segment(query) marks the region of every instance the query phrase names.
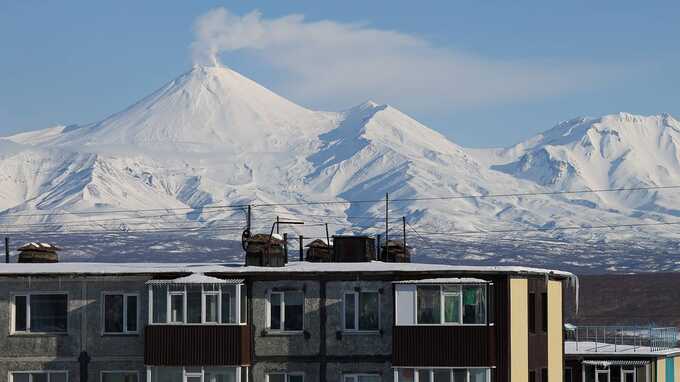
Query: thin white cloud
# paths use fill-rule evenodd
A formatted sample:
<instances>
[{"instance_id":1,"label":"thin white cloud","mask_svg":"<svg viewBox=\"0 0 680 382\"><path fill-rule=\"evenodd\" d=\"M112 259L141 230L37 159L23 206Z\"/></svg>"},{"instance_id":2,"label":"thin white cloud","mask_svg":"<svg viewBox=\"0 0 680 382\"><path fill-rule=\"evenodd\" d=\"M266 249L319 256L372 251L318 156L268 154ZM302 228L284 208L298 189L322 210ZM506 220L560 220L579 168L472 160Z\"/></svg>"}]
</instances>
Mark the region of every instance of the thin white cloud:
<instances>
[{"instance_id":1,"label":"thin white cloud","mask_svg":"<svg viewBox=\"0 0 680 382\"><path fill-rule=\"evenodd\" d=\"M350 105L369 98L423 111L444 112L454 107L483 105L540 99L579 89L602 76L596 65L561 62L495 59L435 45L420 37L389 30L382 30L359 24L351 24L332 21L306 21L301 14L266 20L257 10L242 16L236 15L224 8L216 8L201 16L195 23L196 38L192 46L194 63L209 64L215 63L220 53L239 51L256 57L284 74L283 85L286 93L296 99L313 104L335 104Z\"/></svg>"}]
</instances>

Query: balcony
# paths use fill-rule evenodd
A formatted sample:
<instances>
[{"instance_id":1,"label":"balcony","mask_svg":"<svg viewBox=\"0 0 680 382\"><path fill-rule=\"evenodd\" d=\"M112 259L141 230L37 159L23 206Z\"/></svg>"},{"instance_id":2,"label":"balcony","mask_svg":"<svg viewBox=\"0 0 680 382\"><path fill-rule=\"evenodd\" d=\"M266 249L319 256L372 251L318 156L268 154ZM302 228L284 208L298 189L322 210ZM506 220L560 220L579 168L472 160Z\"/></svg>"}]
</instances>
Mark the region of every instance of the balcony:
<instances>
[{"instance_id":1,"label":"balcony","mask_svg":"<svg viewBox=\"0 0 680 382\"><path fill-rule=\"evenodd\" d=\"M393 357L392 362L394 366L467 367L490 367L496 365L495 355L496 351L496 332L494 326L393 326Z\"/></svg>"},{"instance_id":2,"label":"balcony","mask_svg":"<svg viewBox=\"0 0 680 382\"><path fill-rule=\"evenodd\" d=\"M150 325L145 328L145 364L151 366L195 366L228 365L232 366L243 365L249 365L251 361L250 334L250 326L244 325Z\"/></svg>"}]
</instances>

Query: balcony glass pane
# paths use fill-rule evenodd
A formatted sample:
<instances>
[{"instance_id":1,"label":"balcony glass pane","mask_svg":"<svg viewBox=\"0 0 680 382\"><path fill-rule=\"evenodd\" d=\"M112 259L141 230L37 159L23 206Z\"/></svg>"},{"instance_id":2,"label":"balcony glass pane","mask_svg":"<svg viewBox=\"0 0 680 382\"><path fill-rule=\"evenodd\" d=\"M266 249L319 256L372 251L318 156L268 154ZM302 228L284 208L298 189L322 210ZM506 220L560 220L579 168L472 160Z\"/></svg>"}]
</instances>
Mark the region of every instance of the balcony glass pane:
<instances>
[{"instance_id":1,"label":"balcony glass pane","mask_svg":"<svg viewBox=\"0 0 680 382\"><path fill-rule=\"evenodd\" d=\"M208 323L219 323L218 310L218 305L219 295L213 294L206 294L205 297L205 321Z\"/></svg>"},{"instance_id":2,"label":"balcony glass pane","mask_svg":"<svg viewBox=\"0 0 680 382\"><path fill-rule=\"evenodd\" d=\"M236 295L229 293L232 291L223 288L221 299L222 299L221 303L222 317L222 323L235 323L235 311L234 302L235 304L234 297Z\"/></svg>"},{"instance_id":3,"label":"balcony glass pane","mask_svg":"<svg viewBox=\"0 0 680 382\"><path fill-rule=\"evenodd\" d=\"M486 323L486 288L483 286L465 286L463 289L463 322L466 324L482 324Z\"/></svg>"},{"instance_id":4,"label":"balcony glass pane","mask_svg":"<svg viewBox=\"0 0 680 382\"><path fill-rule=\"evenodd\" d=\"M167 323L167 288L164 286L152 286L153 306L153 323Z\"/></svg>"},{"instance_id":5,"label":"balcony glass pane","mask_svg":"<svg viewBox=\"0 0 680 382\"><path fill-rule=\"evenodd\" d=\"M440 312L440 286L417 286L417 312L418 324L439 324L441 319Z\"/></svg>"},{"instance_id":6,"label":"balcony glass pane","mask_svg":"<svg viewBox=\"0 0 680 382\"><path fill-rule=\"evenodd\" d=\"M398 374L399 377L398 382L414 382L414 369L399 369Z\"/></svg>"},{"instance_id":7,"label":"balcony glass pane","mask_svg":"<svg viewBox=\"0 0 680 382\"><path fill-rule=\"evenodd\" d=\"M488 370L486 369L469 369L470 377L470 381L468 382L486 382L487 380L487 376Z\"/></svg>"},{"instance_id":8,"label":"balcony glass pane","mask_svg":"<svg viewBox=\"0 0 680 382\"><path fill-rule=\"evenodd\" d=\"M202 290L201 286L188 286L187 289L187 323L201 323L202 295Z\"/></svg>"},{"instance_id":9,"label":"balcony glass pane","mask_svg":"<svg viewBox=\"0 0 680 382\"><path fill-rule=\"evenodd\" d=\"M425 370L418 370L418 378L419 382L432 382L431 379L431 370L427 369L423 369Z\"/></svg>"},{"instance_id":10,"label":"balcony glass pane","mask_svg":"<svg viewBox=\"0 0 680 382\"><path fill-rule=\"evenodd\" d=\"M441 370L435 369L433 373L434 375L434 382L451 382L451 370L447 369L445 370Z\"/></svg>"},{"instance_id":11,"label":"balcony glass pane","mask_svg":"<svg viewBox=\"0 0 680 382\"><path fill-rule=\"evenodd\" d=\"M204 376L204 382L236 382L236 368L216 368L214 369L206 369Z\"/></svg>"},{"instance_id":12,"label":"balcony glass pane","mask_svg":"<svg viewBox=\"0 0 680 382\"><path fill-rule=\"evenodd\" d=\"M467 382L467 370L465 369L454 369L453 372L453 382Z\"/></svg>"},{"instance_id":13,"label":"balcony glass pane","mask_svg":"<svg viewBox=\"0 0 680 382\"><path fill-rule=\"evenodd\" d=\"M461 323L460 310L460 294L450 294L446 293L448 294L444 294L444 323Z\"/></svg>"},{"instance_id":14,"label":"balcony glass pane","mask_svg":"<svg viewBox=\"0 0 680 382\"><path fill-rule=\"evenodd\" d=\"M171 313L170 322L184 322L184 294L174 294L170 296L171 309Z\"/></svg>"},{"instance_id":15,"label":"balcony glass pane","mask_svg":"<svg viewBox=\"0 0 680 382\"><path fill-rule=\"evenodd\" d=\"M158 368L152 368L152 382L183 382L183 370L180 368L167 368L162 367Z\"/></svg>"}]
</instances>

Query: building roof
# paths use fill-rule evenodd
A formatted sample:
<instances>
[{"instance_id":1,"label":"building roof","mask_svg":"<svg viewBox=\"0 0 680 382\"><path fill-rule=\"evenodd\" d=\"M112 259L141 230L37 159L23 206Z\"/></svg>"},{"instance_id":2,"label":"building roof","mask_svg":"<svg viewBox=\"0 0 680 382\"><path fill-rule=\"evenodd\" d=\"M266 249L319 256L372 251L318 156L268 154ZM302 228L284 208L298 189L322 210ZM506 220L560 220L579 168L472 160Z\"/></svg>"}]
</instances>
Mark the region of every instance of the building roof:
<instances>
[{"instance_id":1,"label":"building roof","mask_svg":"<svg viewBox=\"0 0 680 382\"><path fill-rule=\"evenodd\" d=\"M282 267L245 266L241 263L84 263L71 262L51 263L21 263L0 264L0 276L7 275L125 275L195 273L214 274L218 273L240 275L250 274L281 273L381 273L401 273L422 272L439 273L444 272L482 274L501 274L505 273L539 275L575 279L574 274L564 271L514 266L469 266L434 264L418 263L391 263L378 261L346 263L318 263L306 262L291 262Z\"/></svg>"},{"instance_id":2,"label":"building roof","mask_svg":"<svg viewBox=\"0 0 680 382\"><path fill-rule=\"evenodd\" d=\"M38 251L51 251L49 252L61 250L60 249L60 248L56 246L49 243L35 242L29 242L17 249L20 251L27 251L31 250Z\"/></svg>"},{"instance_id":3,"label":"building roof","mask_svg":"<svg viewBox=\"0 0 680 382\"><path fill-rule=\"evenodd\" d=\"M222 279L205 275L201 273L192 273L190 275L173 279L156 279L148 281L146 284L241 284L245 281L242 279Z\"/></svg>"},{"instance_id":4,"label":"building roof","mask_svg":"<svg viewBox=\"0 0 680 382\"><path fill-rule=\"evenodd\" d=\"M580 356L618 358L633 358L637 357L644 358L676 355L680 354L680 348L666 348L658 349L647 346L617 345L607 343L587 341L565 341L565 356Z\"/></svg>"}]
</instances>

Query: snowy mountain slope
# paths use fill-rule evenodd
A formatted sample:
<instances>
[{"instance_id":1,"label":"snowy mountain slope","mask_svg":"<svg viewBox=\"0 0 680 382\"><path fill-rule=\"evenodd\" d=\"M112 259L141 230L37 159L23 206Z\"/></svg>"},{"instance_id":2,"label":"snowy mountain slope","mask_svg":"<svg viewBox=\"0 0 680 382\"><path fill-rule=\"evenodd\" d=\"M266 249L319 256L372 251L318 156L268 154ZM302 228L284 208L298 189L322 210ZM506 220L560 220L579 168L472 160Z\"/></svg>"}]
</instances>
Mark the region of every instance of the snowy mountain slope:
<instances>
[{"instance_id":1,"label":"snowy mountain slope","mask_svg":"<svg viewBox=\"0 0 680 382\"><path fill-rule=\"evenodd\" d=\"M494 164L491 168L558 190L628 188L656 186L670 186L680 184L680 123L669 115L643 117L624 113L594 119L580 118L562 123L547 132L498 154L498 158L507 162ZM634 211L629 213L641 214L653 212L678 216L680 199L674 192L652 191L631 191L633 192L605 193L589 195L590 199L597 207Z\"/></svg>"},{"instance_id":2,"label":"snowy mountain slope","mask_svg":"<svg viewBox=\"0 0 680 382\"><path fill-rule=\"evenodd\" d=\"M331 233L381 233L384 229L384 195L389 192L393 228L403 215L419 232L420 246L432 249L432 244L456 237L437 233L619 224L668 222L678 215L678 201L673 192L647 191L531 197L465 198L437 199L442 196L535 193L557 190L616 188L680 184L680 159L677 153L680 126L671 116L641 117L626 114L568 121L530 140L507 149L470 150L461 147L391 106L368 102L341 112L316 112L293 103L225 67L196 67L132 106L97 123L54 127L0 138L0 218L8 231L123 231L130 235L154 229L192 229L216 227L195 233L203 238L238 239L245 220L243 210L218 207L235 204L280 204L253 209L254 231L269 231L276 216L302 219L307 225L285 228L312 237L322 235L322 223L330 223ZM576 243L678 238L671 226L607 230L566 230L546 233L460 236L467 241L501 242L509 237L541 237ZM303 202L323 200L363 200L359 203L307 204ZM158 212L120 212L139 209ZM71 214L96 211L94 215Z\"/></svg>"}]
</instances>

